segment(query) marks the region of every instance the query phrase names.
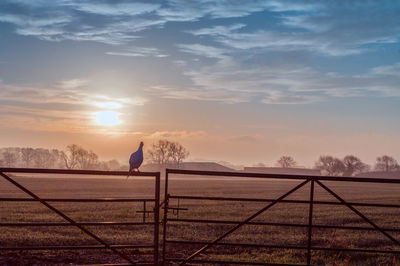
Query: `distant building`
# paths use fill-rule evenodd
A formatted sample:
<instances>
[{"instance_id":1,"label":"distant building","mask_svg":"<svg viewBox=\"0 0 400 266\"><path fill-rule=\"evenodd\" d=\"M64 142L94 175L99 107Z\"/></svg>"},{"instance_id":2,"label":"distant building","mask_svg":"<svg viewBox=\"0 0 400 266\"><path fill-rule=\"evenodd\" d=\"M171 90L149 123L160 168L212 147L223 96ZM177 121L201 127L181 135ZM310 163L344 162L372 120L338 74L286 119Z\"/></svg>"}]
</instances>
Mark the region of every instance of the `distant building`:
<instances>
[{"instance_id":1,"label":"distant building","mask_svg":"<svg viewBox=\"0 0 400 266\"><path fill-rule=\"evenodd\" d=\"M267 174L283 174L302 175L319 176L321 175L320 170L303 168L290 168L270 167L244 167L244 172L258 173Z\"/></svg>"}]
</instances>

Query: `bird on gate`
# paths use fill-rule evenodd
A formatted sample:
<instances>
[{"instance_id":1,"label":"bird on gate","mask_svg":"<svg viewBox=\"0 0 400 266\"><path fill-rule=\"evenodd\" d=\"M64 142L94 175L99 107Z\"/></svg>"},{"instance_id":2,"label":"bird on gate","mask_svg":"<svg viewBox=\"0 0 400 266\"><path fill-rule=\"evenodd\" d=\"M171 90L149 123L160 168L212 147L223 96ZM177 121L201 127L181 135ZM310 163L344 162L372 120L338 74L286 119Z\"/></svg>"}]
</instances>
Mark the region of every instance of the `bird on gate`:
<instances>
[{"instance_id":1,"label":"bird on gate","mask_svg":"<svg viewBox=\"0 0 400 266\"><path fill-rule=\"evenodd\" d=\"M139 172L139 168L143 161L143 146L145 145L141 141L139 147L137 151L131 154L129 161L129 164L130 166L127 178L132 174L132 172L136 170L138 172Z\"/></svg>"}]
</instances>

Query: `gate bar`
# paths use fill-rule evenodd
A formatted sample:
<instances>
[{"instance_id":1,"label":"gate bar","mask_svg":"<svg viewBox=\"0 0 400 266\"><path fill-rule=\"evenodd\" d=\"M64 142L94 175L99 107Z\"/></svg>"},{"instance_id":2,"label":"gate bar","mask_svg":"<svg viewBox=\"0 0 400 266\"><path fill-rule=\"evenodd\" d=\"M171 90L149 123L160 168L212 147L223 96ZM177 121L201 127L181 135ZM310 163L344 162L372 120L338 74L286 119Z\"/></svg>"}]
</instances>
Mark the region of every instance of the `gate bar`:
<instances>
[{"instance_id":1,"label":"gate bar","mask_svg":"<svg viewBox=\"0 0 400 266\"><path fill-rule=\"evenodd\" d=\"M273 202L269 204L265 207L258 211L254 214L229 230L219 237L217 238L213 241L207 244L197 251L188 257L182 262L178 265L184 265L198 255L219 241L239 228L247 223L254 218L268 209L273 206L281 200L297 190L302 187L310 181L306 180L295 187L283 195L281 196Z\"/></svg>"},{"instance_id":2,"label":"gate bar","mask_svg":"<svg viewBox=\"0 0 400 266\"><path fill-rule=\"evenodd\" d=\"M268 245L264 244L244 243L220 242L213 245L220 246L224 246L245 247L243 248L250 247L259 248L280 249L291 249L306 250L309 248L304 246L284 245ZM396 254L400 254L400 250L387 250L367 249L355 248L351 249L345 248L339 248L319 247L313 246L310 250L333 251L357 252L368 253L375 253ZM203 245L209 243L206 241L198 241L176 240L169 240L166 242L173 244L196 245Z\"/></svg>"},{"instance_id":3,"label":"gate bar","mask_svg":"<svg viewBox=\"0 0 400 266\"><path fill-rule=\"evenodd\" d=\"M318 181L316 180L333 181L355 182L359 183L361 182L372 183L393 183L400 184L400 179L386 178L373 178L353 177L331 176L300 175L282 174L270 174L260 173L238 172L230 172L208 171L187 170L175 169L165 169L171 174L197 175L214 176L236 177L243 178L255 178L268 179L273 178L278 179L301 180L311 180Z\"/></svg>"},{"instance_id":4,"label":"gate bar","mask_svg":"<svg viewBox=\"0 0 400 266\"><path fill-rule=\"evenodd\" d=\"M156 173L155 191L155 195L154 216L154 265L158 265L159 263L159 218L160 198L160 172Z\"/></svg>"},{"instance_id":5,"label":"gate bar","mask_svg":"<svg viewBox=\"0 0 400 266\"><path fill-rule=\"evenodd\" d=\"M242 221L226 220L216 220L194 219L179 219L171 218L167 220L171 222L182 223L199 223L222 224L238 224ZM335 229L354 230L371 230L375 231L376 229L372 227L368 227L352 226L331 225L313 224L313 228ZM288 223L266 222L261 222L255 221L257 222L248 222L247 225L263 225L276 226L297 227L308 227L308 224ZM387 231L396 232L400 232L400 228L382 228L382 230Z\"/></svg>"},{"instance_id":6,"label":"gate bar","mask_svg":"<svg viewBox=\"0 0 400 266\"><path fill-rule=\"evenodd\" d=\"M207 200L214 201L212 200L221 201L237 201L260 202L271 202L275 200L271 198L270 199L252 198L230 197L225 197L203 196L197 196L177 195L170 195L170 199L176 199L199 200ZM400 204L393 204L371 203L367 203L347 202L353 206L374 207L381 207L396 208L400 208ZM334 205L345 205L340 202L326 201L320 201L314 200L313 204ZM283 200L279 203L296 203L309 204L309 200Z\"/></svg>"},{"instance_id":7,"label":"gate bar","mask_svg":"<svg viewBox=\"0 0 400 266\"><path fill-rule=\"evenodd\" d=\"M69 222L77 227L85 233L112 251L116 254L130 263L134 265L135 265L135 262L134 262L127 256L108 244L91 232L82 226L78 224L68 216L63 213L54 207L43 200L35 194L17 182L2 172L0 172L0 175L23 191L31 196L51 210Z\"/></svg>"},{"instance_id":8,"label":"gate bar","mask_svg":"<svg viewBox=\"0 0 400 266\"><path fill-rule=\"evenodd\" d=\"M314 192L314 180L311 181L310 192L309 211L309 217L308 230L307 257L307 265L309 266L311 262L311 250L312 232L313 223L312 225L313 212L313 208Z\"/></svg>"},{"instance_id":9,"label":"gate bar","mask_svg":"<svg viewBox=\"0 0 400 266\"><path fill-rule=\"evenodd\" d=\"M400 246L400 242L394 238L365 216L351 205L348 203L338 195L322 183L317 180L315 181L323 188L344 204L350 209L362 218L367 222L372 225L375 229L379 231L395 243Z\"/></svg>"},{"instance_id":10,"label":"gate bar","mask_svg":"<svg viewBox=\"0 0 400 266\"><path fill-rule=\"evenodd\" d=\"M163 224L163 244L162 257L162 261L163 265L165 265L166 253L166 239L167 223L168 217L167 217L169 205L169 197L170 195L168 193L168 185L169 169L166 169L165 173L165 186L164 197L165 197L164 201L164 205Z\"/></svg>"}]
</instances>

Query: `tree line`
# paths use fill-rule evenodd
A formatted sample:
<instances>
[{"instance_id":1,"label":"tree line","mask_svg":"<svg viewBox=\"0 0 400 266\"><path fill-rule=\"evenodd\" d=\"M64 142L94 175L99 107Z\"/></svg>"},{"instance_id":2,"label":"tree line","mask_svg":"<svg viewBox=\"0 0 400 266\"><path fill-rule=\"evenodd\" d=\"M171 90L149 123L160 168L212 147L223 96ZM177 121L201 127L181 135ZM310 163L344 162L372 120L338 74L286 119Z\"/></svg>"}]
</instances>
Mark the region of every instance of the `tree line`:
<instances>
[{"instance_id":1,"label":"tree line","mask_svg":"<svg viewBox=\"0 0 400 266\"><path fill-rule=\"evenodd\" d=\"M65 150L37 148L25 147L22 148L18 147L0 148L0 165L1 167L46 168L71 169L86 169L109 170L126 170L129 166L121 166L118 160L100 161L98 155L92 151L84 149L84 148L76 144L72 144L67 146Z\"/></svg>"},{"instance_id":2,"label":"tree line","mask_svg":"<svg viewBox=\"0 0 400 266\"><path fill-rule=\"evenodd\" d=\"M376 162L373 168L367 164L363 163L359 158L353 155L346 155L343 159L337 158L329 155L319 156L319 159L315 162L314 169L320 170L322 174L326 175L335 176L352 176L363 172L367 172L372 169L376 171L389 172L400 171L400 166L395 158L387 155L384 155L376 158ZM290 156L282 156L277 160L276 165L280 167L287 168L297 167L297 162Z\"/></svg>"},{"instance_id":3,"label":"tree line","mask_svg":"<svg viewBox=\"0 0 400 266\"><path fill-rule=\"evenodd\" d=\"M74 144L69 144L65 150L24 147L22 148L18 147L0 148L0 167L47 168L69 169L104 170L125 170L130 169L128 165L122 165L116 160L103 161L99 160L99 156L91 150L87 150L81 146ZM152 163L160 165L173 164L178 165L189 156L189 151L179 143L163 139L156 142L147 150L146 156L146 161ZM129 158L127 154L127 159Z\"/></svg>"},{"instance_id":4,"label":"tree line","mask_svg":"<svg viewBox=\"0 0 400 266\"><path fill-rule=\"evenodd\" d=\"M0 167L22 167L74 169L120 170L127 170L129 165L121 165L117 160L101 161L97 154L76 144L70 144L63 150L24 147L24 148L15 147L7 148L0 148ZM372 167L362 161L357 157L353 155L348 155L341 159L328 155L323 155L318 158L313 168L320 170L323 175L338 176L350 176L371 170L389 172L400 171L400 166L395 158L387 155L377 157L375 165ZM145 157L145 162L161 165L173 164L179 166L189 155L189 151L179 143L165 139L161 139L151 145L147 150ZM281 156L276 163L277 167L288 168L297 167L297 163L292 156ZM256 166L265 166L263 163Z\"/></svg>"}]
</instances>

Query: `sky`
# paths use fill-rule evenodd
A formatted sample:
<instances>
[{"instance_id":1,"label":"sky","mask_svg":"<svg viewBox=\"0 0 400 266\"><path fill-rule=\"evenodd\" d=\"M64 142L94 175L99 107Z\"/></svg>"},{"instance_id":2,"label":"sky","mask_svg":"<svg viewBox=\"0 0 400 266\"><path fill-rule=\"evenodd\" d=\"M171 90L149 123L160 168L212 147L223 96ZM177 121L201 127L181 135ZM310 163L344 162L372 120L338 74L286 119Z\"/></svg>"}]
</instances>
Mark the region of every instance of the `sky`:
<instances>
[{"instance_id":1,"label":"sky","mask_svg":"<svg viewBox=\"0 0 400 266\"><path fill-rule=\"evenodd\" d=\"M351 153L372 165L378 155L388 154L400 161L400 1L363 1L227 0L173 0L159 1L85 0L1 0L0 5L0 147L23 146L64 149L68 144L76 143L99 154L101 159L117 159L124 163L142 140L147 150L159 139L177 141L190 150L190 161L223 161L251 166L261 162L272 167L281 155L291 155L301 166L312 167L320 155L346 156Z\"/></svg>"}]
</instances>

